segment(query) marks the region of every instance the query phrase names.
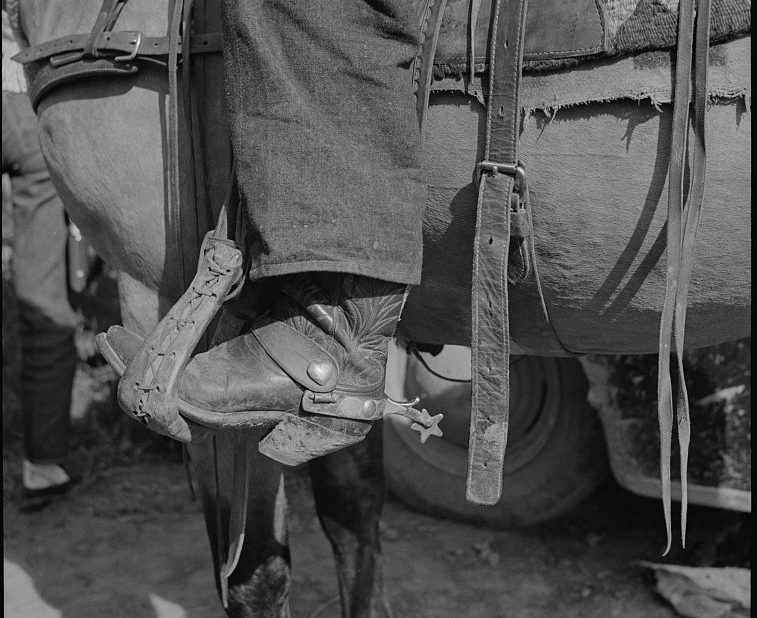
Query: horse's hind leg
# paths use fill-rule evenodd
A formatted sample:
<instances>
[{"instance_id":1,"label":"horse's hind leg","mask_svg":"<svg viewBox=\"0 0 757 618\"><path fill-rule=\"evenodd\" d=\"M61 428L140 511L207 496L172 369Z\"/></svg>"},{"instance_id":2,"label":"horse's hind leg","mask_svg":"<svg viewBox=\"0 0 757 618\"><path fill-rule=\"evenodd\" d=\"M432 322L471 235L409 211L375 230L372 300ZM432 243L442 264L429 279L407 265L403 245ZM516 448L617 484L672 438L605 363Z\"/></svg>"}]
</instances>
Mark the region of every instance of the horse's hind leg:
<instances>
[{"instance_id":1,"label":"horse's hind leg","mask_svg":"<svg viewBox=\"0 0 757 618\"><path fill-rule=\"evenodd\" d=\"M247 431L245 442L247 461L249 467L248 496L244 541L238 563L228 579L228 615L233 618L289 618L290 560L286 523L286 503L281 465L257 452L260 432ZM206 525L211 546L219 596L222 592L219 577L220 567L227 559L229 521L232 510L234 455L234 430L220 431L199 443L190 443L188 447L191 460L191 467L201 495Z\"/></svg>"},{"instance_id":2,"label":"horse's hind leg","mask_svg":"<svg viewBox=\"0 0 757 618\"><path fill-rule=\"evenodd\" d=\"M384 500L384 486L382 452L382 427L378 422L363 442L309 462L316 509L323 528L332 545L336 560L343 616L351 618L373 618L391 616L384 598L379 533L379 522Z\"/></svg>"}]
</instances>

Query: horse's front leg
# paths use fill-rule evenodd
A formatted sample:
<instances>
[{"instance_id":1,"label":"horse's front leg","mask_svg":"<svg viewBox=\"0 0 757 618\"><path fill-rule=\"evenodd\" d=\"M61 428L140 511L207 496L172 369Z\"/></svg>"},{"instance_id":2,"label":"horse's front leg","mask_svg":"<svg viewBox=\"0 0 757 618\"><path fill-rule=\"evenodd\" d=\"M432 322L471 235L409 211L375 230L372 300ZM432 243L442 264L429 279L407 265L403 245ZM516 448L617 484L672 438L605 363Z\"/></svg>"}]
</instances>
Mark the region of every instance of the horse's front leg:
<instances>
[{"instance_id":1,"label":"horse's front leg","mask_svg":"<svg viewBox=\"0 0 757 618\"><path fill-rule=\"evenodd\" d=\"M378 422L363 442L309 462L316 509L321 523L335 553L343 616L350 618L370 618L387 617L391 615L384 597L379 530L379 523L385 495L382 456L382 427Z\"/></svg>"},{"instance_id":2,"label":"horse's front leg","mask_svg":"<svg viewBox=\"0 0 757 618\"><path fill-rule=\"evenodd\" d=\"M244 440L248 468L247 483L248 498L244 528L245 535L238 561L228 578L228 601L227 614L232 618L288 618L291 565L286 520L286 502L281 464L261 455L256 448L261 432L247 430ZM222 588L220 574L223 564L230 561L229 545L234 543L234 500L239 500L241 488L234 480L234 462L235 430L218 431L199 443L193 442L188 445L192 468L201 496L207 530L211 546L219 596Z\"/></svg>"}]
</instances>

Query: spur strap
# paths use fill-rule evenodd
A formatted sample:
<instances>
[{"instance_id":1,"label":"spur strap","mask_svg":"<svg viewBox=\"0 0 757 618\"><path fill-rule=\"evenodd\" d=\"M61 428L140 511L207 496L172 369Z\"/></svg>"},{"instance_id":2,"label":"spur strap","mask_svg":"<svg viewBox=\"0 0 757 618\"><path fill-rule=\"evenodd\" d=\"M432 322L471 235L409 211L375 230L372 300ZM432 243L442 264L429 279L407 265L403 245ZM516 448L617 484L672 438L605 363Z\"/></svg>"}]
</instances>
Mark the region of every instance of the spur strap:
<instances>
[{"instance_id":1,"label":"spur strap","mask_svg":"<svg viewBox=\"0 0 757 618\"><path fill-rule=\"evenodd\" d=\"M517 175L521 176L521 188L525 188L525 178L517 157L518 126L520 118L519 91L522 62L527 0L499 0L496 5L491 40L484 160L479 166L481 173L478 196L472 284L472 398L467 487L467 500L479 504L494 505L501 496L503 467L509 420L509 367L510 343L508 301L508 258L511 230L510 212Z\"/></svg>"}]
</instances>

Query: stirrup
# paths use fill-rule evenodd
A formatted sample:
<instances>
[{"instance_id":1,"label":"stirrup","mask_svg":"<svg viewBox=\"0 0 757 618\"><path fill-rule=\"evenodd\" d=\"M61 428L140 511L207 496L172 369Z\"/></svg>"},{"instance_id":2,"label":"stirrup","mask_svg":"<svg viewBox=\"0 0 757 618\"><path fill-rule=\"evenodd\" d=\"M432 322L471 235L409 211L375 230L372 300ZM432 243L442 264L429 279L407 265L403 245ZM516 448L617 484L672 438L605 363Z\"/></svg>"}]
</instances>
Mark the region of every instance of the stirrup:
<instances>
[{"instance_id":1,"label":"stirrup","mask_svg":"<svg viewBox=\"0 0 757 618\"><path fill-rule=\"evenodd\" d=\"M214 236L214 232L209 232L203 241L197 273L188 289L159 323L128 362L118 387L118 402L128 415L145 424L149 429L183 442L191 442L191 434L187 422L180 417L177 392L179 379L201 337L223 303L237 292L244 277L242 252L233 242Z\"/></svg>"},{"instance_id":2,"label":"stirrup","mask_svg":"<svg viewBox=\"0 0 757 618\"><path fill-rule=\"evenodd\" d=\"M251 411L225 412L201 408L187 402L177 395L176 400L176 406L182 422L190 421L208 429L246 428L261 427L285 420L289 414L281 411ZM120 325L115 325L110 327L106 333L99 333L96 337L96 344L104 358L119 376L123 376L126 370L138 353L144 346L145 339Z\"/></svg>"},{"instance_id":3,"label":"stirrup","mask_svg":"<svg viewBox=\"0 0 757 618\"><path fill-rule=\"evenodd\" d=\"M143 339L124 329L114 327L96 337L96 341L103 355L121 376L117 394L119 404L126 413L156 432L183 442L190 442L192 437L189 426L178 411L187 405L180 405L178 386L182 374L198 342L224 302L236 296L244 284L245 258L238 244L230 238L240 238L244 224L239 207L239 195L235 171L233 169L226 198L220 209L215 228L206 234L200 248L197 271L188 289L161 320L149 336Z\"/></svg>"}]
</instances>

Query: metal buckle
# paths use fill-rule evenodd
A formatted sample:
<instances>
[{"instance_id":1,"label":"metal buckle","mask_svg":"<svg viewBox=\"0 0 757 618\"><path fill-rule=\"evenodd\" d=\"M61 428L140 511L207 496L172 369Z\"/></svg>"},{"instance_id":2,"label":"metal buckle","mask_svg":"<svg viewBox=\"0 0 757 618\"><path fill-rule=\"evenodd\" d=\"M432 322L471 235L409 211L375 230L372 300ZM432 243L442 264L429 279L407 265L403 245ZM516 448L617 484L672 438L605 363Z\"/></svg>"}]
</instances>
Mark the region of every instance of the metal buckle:
<instances>
[{"instance_id":1,"label":"metal buckle","mask_svg":"<svg viewBox=\"0 0 757 618\"><path fill-rule=\"evenodd\" d=\"M134 35L134 40L128 42L135 45L134 50L130 54L121 56L116 56L113 60L121 62L126 62L131 61L135 59L139 51L141 45L142 39L142 31L123 31L124 34L128 33Z\"/></svg>"},{"instance_id":2,"label":"metal buckle","mask_svg":"<svg viewBox=\"0 0 757 618\"><path fill-rule=\"evenodd\" d=\"M527 181L525 168L521 160L517 164L501 163L486 160L478 163L476 167L477 172L476 177L477 184L481 174L488 172L494 175L499 174L507 174L515 177L516 183L516 190L523 195L527 189Z\"/></svg>"}]
</instances>

